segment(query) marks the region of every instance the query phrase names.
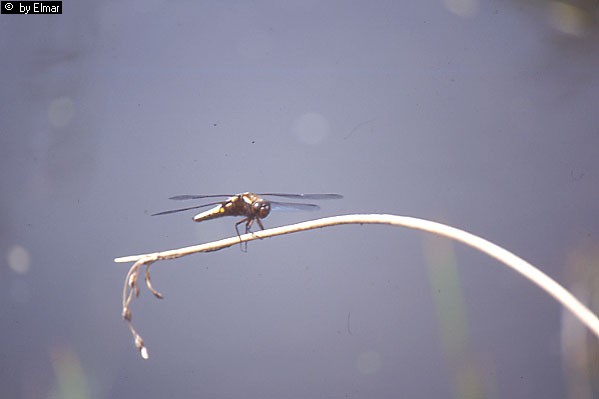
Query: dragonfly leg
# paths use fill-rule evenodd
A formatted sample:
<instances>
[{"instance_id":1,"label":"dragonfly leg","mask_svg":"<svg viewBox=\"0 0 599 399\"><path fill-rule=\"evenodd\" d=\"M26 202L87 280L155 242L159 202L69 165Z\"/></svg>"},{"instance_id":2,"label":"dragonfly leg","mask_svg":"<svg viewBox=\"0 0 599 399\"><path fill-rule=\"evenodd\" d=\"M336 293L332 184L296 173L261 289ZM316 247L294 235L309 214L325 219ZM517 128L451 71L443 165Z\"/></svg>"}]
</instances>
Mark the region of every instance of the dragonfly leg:
<instances>
[{"instance_id":1,"label":"dragonfly leg","mask_svg":"<svg viewBox=\"0 0 599 399\"><path fill-rule=\"evenodd\" d=\"M246 229L247 231L245 232L250 232L251 234L255 236L255 235L253 232L249 231L249 229L252 225L254 221L254 220L257 221L258 225L260 226L261 230L264 230L264 227L262 223L260 218L256 216L255 219L252 219L249 222L248 220L248 225ZM262 238L261 238L259 239L264 239Z\"/></svg>"},{"instance_id":2,"label":"dragonfly leg","mask_svg":"<svg viewBox=\"0 0 599 399\"><path fill-rule=\"evenodd\" d=\"M253 218L248 218L246 225L246 234L251 232L251 228L253 224L255 219Z\"/></svg>"},{"instance_id":3,"label":"dragonfly leg","mask_svg":"<svg viewBox=\"0 0 599 399\"><path fill-rule=\"evenodd\" d=\"M262 231L263 230L265 229L262 223L260 218L256 217L256 220ZM264 238L260 237L258 237L262 240Z\"/></svg>"},{"instance_id":4,"label":"dragonfly leg","mask_svg":"<svg viewBox=\"0 0 599 399\"><path fill-rule=\"evenodd\" d=\"M240 247L242 252L247 252L247 241L246 243L242 243L241 241L240 234L238 227L241 223L246 223L246 233L247 233L249 229L248 225L252 226L251 225L250 223L251 219L250 218L246 218L239 221L235 224L235 228L238 236L240 240Z\"/></svg>"}]
</instances>

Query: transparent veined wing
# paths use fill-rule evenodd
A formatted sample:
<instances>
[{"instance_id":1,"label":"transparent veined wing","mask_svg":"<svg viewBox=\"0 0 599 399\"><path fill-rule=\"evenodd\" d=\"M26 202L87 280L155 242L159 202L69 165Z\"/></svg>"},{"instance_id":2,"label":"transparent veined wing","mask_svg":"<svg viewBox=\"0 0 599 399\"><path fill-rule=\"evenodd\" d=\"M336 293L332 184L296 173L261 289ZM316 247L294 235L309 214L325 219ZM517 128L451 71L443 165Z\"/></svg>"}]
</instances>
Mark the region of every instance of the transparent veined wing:
<instances>
[{"instance_id":1,"label":"transparent veined wing","mask_svg":"<svg viewBox=\"0 0 599 399\"><path fill-rule=\"evenodd\" d=\"M319 205L314 204L300 203L291 203L283 202L269 201L271 206L271 210L278 211L314 211L320 209Z\"/></svg>"},{"instance_id":2,"label":"transparent veined wing","mask_svg":"<svg viewBox=\"0 0 599 399\"><path fill-rule=\"evenodd\" d=\"M213 195L179 195L171 197L169 197L169 199L174 200L189 200L194 199L213 198L220 198L218 197L226 198L234 196L235 195L227 194L215 194Z\"/></svg>"},{"instance_id":3,"label":"transparent veined wing","mask_svg":"<svg viewBox=\"0 0 599 399\"><path fill-rule=\"evenodd\" d=\"M319 200L336 199L340 199L344 197L339 194L298 194L276 193L260 193L256 195L263 196L274 196L287 198L298 199L312 199Z\"/></svg>"},{"instance_id":4,"label":"transparent veined wing","mask_svg":"<svg viewBox=\"0 0 599 399\"><path fill-rule=\"evenodd\" d=\"M170 214L195 209L211 206L220 205L224 202L214 202L212 203L204 204L196 206L190 207L171 210L164 211L150 215L153 216L163 215Z\"/></svg>"},{"instance_id":5,"label":"transparent veined wing","mask_svg":"<svg viewBox=\"0 0 599 399\"><path fill-rule=\"evenodd\" d=\"M322 193L314 194L299 194L277 193L258 193L255 195L262 196L273 196L296 199L310 199L319 200L336 199L340 199L344 197L339 194L320 194ZM232 197L240 194L215 194L211 195L179 195L168 198L174 200L189 200L193 199L214 198L218 198L222 197L225 198Z\"/></svg>"}]
</instances>

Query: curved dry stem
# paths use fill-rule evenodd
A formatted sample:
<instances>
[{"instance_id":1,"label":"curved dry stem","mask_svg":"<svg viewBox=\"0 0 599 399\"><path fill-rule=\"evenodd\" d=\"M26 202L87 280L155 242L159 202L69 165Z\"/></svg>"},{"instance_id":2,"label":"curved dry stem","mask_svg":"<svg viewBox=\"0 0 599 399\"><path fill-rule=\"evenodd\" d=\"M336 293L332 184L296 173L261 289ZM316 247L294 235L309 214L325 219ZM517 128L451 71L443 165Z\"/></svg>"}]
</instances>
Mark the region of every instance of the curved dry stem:
<instances>
[{"instance_id":1,"label":"curved dry stem","mask_svg":"<svg viewBox=\"0 0 599 399\"><path fill-rule=\"evenodd\" d=\"M136 345L143 357L147 359L147 350L140 336L136 333L131 324L131 313L129 307L134 295L139 296L138 276L141 267L146 265L146 283L150 291L159 298L163 298L151 285L149 274L149 266L154 262L160 260L173 259L196 253L216 251L240 243L303 231L338 225L351 224L383 224L400 226L433 233L456 240L481 251L498 260L519 273L549 294L571 312L599 338L599 319L567 290L540 270L514 254L482 238L462 230L439 223L411 217L382 214L356 214L330 217L269 229L199 245L160 252L116 258L115 262L119 263L128 262L136 262L128 272L123 293L123 316L127 322L135 340Z\"/></svg>"}]
</instances>

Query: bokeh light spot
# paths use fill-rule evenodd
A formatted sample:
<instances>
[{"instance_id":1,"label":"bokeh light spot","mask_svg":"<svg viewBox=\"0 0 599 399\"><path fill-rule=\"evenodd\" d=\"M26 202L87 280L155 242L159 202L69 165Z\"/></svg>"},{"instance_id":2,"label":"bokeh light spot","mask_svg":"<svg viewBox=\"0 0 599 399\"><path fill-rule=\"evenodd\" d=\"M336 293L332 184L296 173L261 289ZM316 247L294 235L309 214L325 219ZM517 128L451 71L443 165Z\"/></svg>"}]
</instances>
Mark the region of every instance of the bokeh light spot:
<instances>
[{"instance_id":1,"label":"bokeh light spot","mask_svg":"<svg viewBox=\"0 0 599 399\"><path fill-rule=\"evenodd\" d=\"M8 252L7 257L7 261L10 268L14 271L19 274L25 274L29 271L30 263L30 257L29 253L26 249L19 245L14 245Z\"/></svg>"},{"instance_id":2,"label":"bokeh light spot","mask_svg":"<svg viewBox=\"0 0 599 399\"><path fill-rule=\"evenodd\" d=\"M555 29L565 34L580 37L585 36L589 31L591 22L591 18L586 11L574 5L558 1L554 1L550 3L549 10L551 22Z\"/></svg>"},{"instance_id":3,"label":"bokeh light spot","mask_svg":"<svg viewBox=\"0 0 599 399\"><path fill-rule=\"evenodd\" d=\"M478 0L443 0L443 3L447 10L457 15L464 17L469 17L474 16L478 12L479 4Z\"/></svg>"}]
</instances>

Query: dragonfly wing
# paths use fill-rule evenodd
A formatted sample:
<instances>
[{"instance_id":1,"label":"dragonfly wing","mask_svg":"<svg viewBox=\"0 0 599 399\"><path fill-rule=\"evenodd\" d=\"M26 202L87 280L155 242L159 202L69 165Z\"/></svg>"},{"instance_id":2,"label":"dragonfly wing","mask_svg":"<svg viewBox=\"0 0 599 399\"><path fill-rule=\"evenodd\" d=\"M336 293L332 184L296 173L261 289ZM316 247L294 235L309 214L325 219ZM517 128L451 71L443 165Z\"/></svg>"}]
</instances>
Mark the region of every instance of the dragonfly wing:
<instances>
[{"instance_id":1,"label":"dragonfly wing","mask_svg":"<svg viewBox=\"0 0 599 399\"><path fill-rule=\"evenodd\" d=\"M337 194L295 194L273 193L261 193L257 195L284 197L284 198L303 199L314 199L318 200L335 199L340 199L344 196Z\"/></svg>"},{"instance_id":2,"label":"dragonfly wing","mask_svg":"<svg viewBox=\"0 0 599 399\"><path fill-rule=\"evenodd\" d=\"M150 215L153 216L163 215L181 212L189 210L201 208L211 206L220 205L223 203L221 202L213 202L215 203L202 204L202 205L190 207L171 210L161 212Z\"/></svg>"},{"instance_id":3,"label":"dragonfly wing","mask_svg":"<svg viewBox=\"0 0 599 399\"><path fill-rule=\"evenodd\" d=\"M181 195L170 197L169 198L169 199L174 200L184 200L197 199L210 198L227 197L231 197L234 195L225 194L227 195L219 195L213 194L215 195Z\"/></svg>"},{"instance_id":4,"label":"dragonfly wing","mask_svg":"<svg viewBox=\"0 0 599 399\"><path fill-rule=\"evenodd\" d=\"M319 205L313 204L297 203L277 202L273 201L269 201L272 210L279 211L314 211L320 209Z\"/></svg>"}]
</instances>

